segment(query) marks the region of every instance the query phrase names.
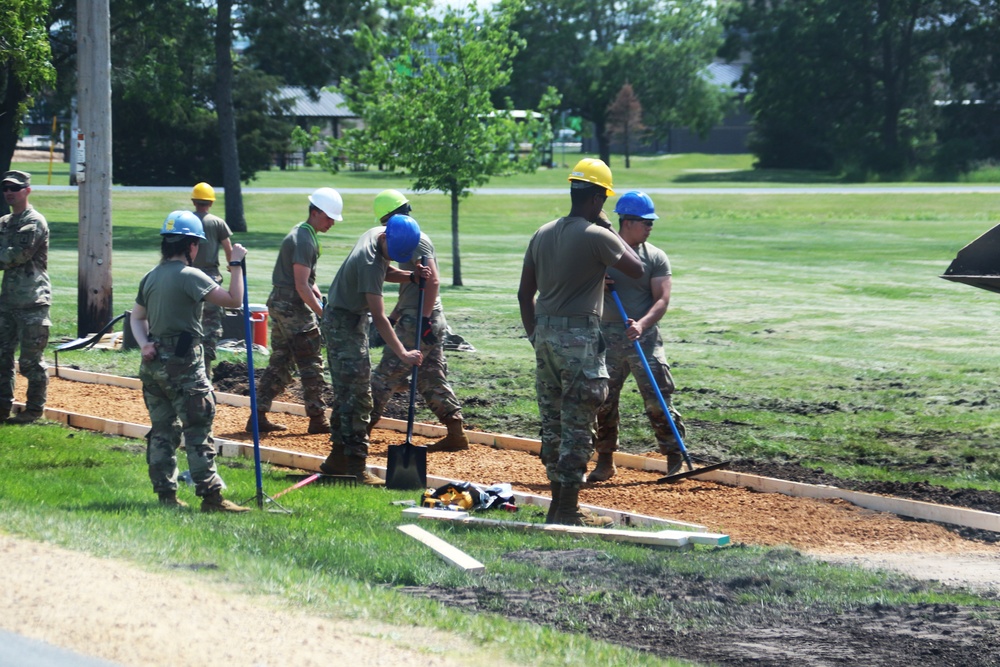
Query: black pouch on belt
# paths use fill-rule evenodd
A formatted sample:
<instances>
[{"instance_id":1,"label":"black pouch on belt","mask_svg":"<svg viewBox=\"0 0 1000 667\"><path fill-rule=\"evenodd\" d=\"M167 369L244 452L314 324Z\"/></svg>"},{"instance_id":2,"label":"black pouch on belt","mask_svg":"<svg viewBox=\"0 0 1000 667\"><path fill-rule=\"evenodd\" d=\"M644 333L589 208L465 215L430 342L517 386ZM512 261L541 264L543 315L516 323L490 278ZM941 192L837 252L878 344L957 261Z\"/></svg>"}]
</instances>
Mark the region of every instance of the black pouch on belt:
<instances>
[{"instance_id":1,"label":"black pouch on belt","mask_svg":"<svg viewBox=\"0 0 1000 667\"><path fill-rule=\"evenodd\" d=\"M185 331L178 336L174 351L175 356L185 357L189 353L193 340L193 335L189 332Z\"/></svg>"}]
</instances>

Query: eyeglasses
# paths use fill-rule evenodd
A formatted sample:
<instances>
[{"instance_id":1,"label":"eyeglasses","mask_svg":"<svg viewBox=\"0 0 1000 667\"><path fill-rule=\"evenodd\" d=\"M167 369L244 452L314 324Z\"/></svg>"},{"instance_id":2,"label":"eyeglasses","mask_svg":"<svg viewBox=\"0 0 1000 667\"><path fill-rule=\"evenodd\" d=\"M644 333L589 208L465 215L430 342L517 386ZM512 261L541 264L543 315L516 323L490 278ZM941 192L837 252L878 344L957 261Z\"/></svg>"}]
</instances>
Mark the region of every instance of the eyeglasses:
<instances>
[{"instance_id":1,"label":"eyeglasses","mask_svg":"<svg viewBox=\"0 0 1000 667\"><path fill-rule=\"evenodd\" d=\"M18 192L26 188L26 186L18 184L4 184L2 189L4 193L11 192Z\"/></svg>"}]
</instances>

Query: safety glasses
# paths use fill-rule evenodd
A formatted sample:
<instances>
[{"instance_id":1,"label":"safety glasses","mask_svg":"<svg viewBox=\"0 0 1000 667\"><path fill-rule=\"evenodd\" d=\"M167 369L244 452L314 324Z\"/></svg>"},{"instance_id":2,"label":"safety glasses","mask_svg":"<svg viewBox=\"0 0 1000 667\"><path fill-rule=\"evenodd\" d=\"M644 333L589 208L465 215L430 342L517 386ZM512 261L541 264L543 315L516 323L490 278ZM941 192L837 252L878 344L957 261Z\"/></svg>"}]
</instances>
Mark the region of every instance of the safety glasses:
<instances>
[{"instance_id":1,"label":"safety glasses","mask_svg":"<svg viewBox=\"0 0 1000 667\"><path fill-rule=\"evenodd\" d=\"M26 186L18 184L4 184L2 189L4 193L11 192L18 192L26 188Z\"/></svg>"},{"instance_id":2,"label":"safety glasses","mask_svg":"<svg viewBox=\"0 0 1000 667\"><path fill-rule=\"evenodd\" d=\"M654 224L654 221L640 218L626 218L627 221L640 223L648 228L652 228Z\"/></svg>"}]
</instances>

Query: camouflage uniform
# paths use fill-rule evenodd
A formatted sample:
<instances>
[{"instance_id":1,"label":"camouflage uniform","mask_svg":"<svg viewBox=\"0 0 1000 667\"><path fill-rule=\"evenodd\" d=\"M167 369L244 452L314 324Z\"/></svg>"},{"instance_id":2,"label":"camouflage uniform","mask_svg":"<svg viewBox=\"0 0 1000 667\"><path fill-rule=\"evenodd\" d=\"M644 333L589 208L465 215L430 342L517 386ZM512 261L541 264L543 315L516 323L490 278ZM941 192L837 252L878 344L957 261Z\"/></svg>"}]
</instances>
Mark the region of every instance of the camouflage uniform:
<instances>
[{"instance_id":1,"label":"camouflage uniform","mask_svg":"<svg viewBox=\"0 0 1000 667\"><path fill-rule=\"evenodd\" d=\"M223 488L222 480L217 473L212 429L215 413L215 402L205 370L200 327L203 298L218 285L204 273L176 261L162 262L144 277L135 303L147 309L150 341L157 344L157 357L151 361L143 361L140 367L144 401L149 412L152 427L147 437L147 460L150 480L156 493L177 491L177 450L183 433L188 465L199 496L204 497ZM188 346L187 352L178 348Z\"/></svg>"},{"instance_id":2,"label":"camouflage uniform","mask_svg":"<svg viewBox=\"0 0 1000 667\"><path fill-rule=\"evenodd\" d=\"M368 334L370 311L367 304L367 294L382 295L383 283L390 263L382 255L378 246L378 238L384 231L382 227L375 227L364 233L341 266L331 284L322 322L323 334L327 344L327 355L336 403L331 415L331 442L334 449L343 447L343 453L349 457L366 457L368 452L368 426L372 409L372 399L370 382L371 368Z\"/></svg>"},{"instance_id":3,"label":"camouflage uniform","mask_svg":"<svg viewBox=\"0 0 1000 667\"><path fill-rule=\"evenodd\" d=\"M218 284L223 286L223 278L219 266L219 254L222 242L232 236L232 231L224 220L210 213L203 214L195 213L202 221L204 233L206 238L199 243L199 248L192 265L202 270ZM217 357L216 347L223 334L223 325L224 309L211 303L206 302L203 309L202 320L203 337L202 342L206 366L208 370Z\"/></svg>"},{"instance_id":4,"label":"camouflage uniform","mask_svg":"<svg viewBox=\"0 0 1000 667\"><path fill-rule=\"evenodd\" d=\"M315 270L320 252L315 233L307 223L301 223L292 229L283 241L272 277L273 288L267 300L270 323L270 340L271 354L267 368L257 384L257 404L259 412L270 412L274 397L283 392L293 381L292 366L297 366L302 387L303 401L307 415L312 418L324 417L326 410L323 394L327 385L323 374L322 341L317 315L303 302L295 287L293 273L293 264L311 267L309 286L315 285Z\"/></svg>"},{"instance_id":5,"label":"camouflage uniform","mask_svg":"<svg viewBox=\"0 0 1000 667\"><path fill-rule=\"evenodd\" d=\"M12 213L0 219L0 268L4 271L0 293L0 412L9 414L14 394L14 353L20 346L19 370L28 380L26 412L39 414L43 411L47 394L47 366L44 361L44 350L48 343L50 323L51 285L47 271L49 231L46 219L29 205L20 215Z\"/></svg>"},{"instance_id":6,"label":"camouflage uniform","mask_svg":"<svg viewBox=\"0 0 1000 667\"><path fill-rule=\"evenodd\" d=\"M421 341L422 363L417 374L417 387L428 406L443 424L453 420L463 421L461 405L447 380L447 363L444 353L444 344L448 326L438 295L430 319L433 342ZM387 346L380 362L371 377L371 387L373 403L372 420L378 419L393 394L406 388L414 367L402 360ZM411 283L401 283L399 290L399 300L394 311L398 317L394 329L397 336L406 346L416 342L418 318L419 285ZM434 247L429 237L421 232L419 243L413 257L435 258ZM416 271L416 264L412 261L399 263L401 271Z\"/></svg>"},{"instance_id":7,"label":"camouflage uniform","mask_svg":"<svg viewBox=\"0 0 1000 667\"><path fill-rule=\"evenodd\" d=\"M580 217L564 217L546 224L537 230L529 243L524 262L531 267L537 277L538 295L535 313L535 329L531 339L536 354L536 391L541 421L541 455L550 482L578 488L584 477L587 462L592 455L596 411L606 398L608 373L605 364L605 345L600 330L605 270L619 261L625 249L615 234Z\"/></svg>"},{"instance_id":8,"label":"camouflage uniform","mask_svg":"<svg viewBox=\"0 0 1000 667\"><path fill-rule=\"evenodd\" d=\"M618 450L620 421L619 402L622 388L629 375L633 375L644 402L645 412L655 433L660 453L666 454L679 451L679 446L661 408L652 384L632 341L628 339L624 322L612 296L607 292L604 297L604 310L601 323L603 335L608 345L606 360L609 373L609 396L598 412L596 448L598 453L612 453ZM607 274L612 278L626 314L634 320L643 318L654 305L652 283L653 279L669 278L671 271L669 258L662 250L647 242L633 246L644 266L643 277L636 279L629 278L616 269L610 268ZM681 416L669 402L675 387L665 355L659 327L655 325L646 329L638 341L681 437L686 434Z\"/></svg>"}]
</instances>

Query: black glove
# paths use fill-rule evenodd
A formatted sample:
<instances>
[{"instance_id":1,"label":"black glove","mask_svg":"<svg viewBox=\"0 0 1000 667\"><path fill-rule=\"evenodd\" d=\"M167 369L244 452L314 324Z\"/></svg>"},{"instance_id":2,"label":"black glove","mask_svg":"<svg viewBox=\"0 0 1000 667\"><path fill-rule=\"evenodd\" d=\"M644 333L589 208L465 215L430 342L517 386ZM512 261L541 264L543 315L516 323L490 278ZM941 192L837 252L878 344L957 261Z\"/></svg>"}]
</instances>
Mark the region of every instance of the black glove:
<instances>
[{"instance_id":1,"label":"black glove","mask_svg":"<svg viewBox=\"0 0 1000 667\"><path fill-rule=\"evenodd\" d=\"M427 318L423 323L423 327L421 333L421 340L424 344L433 346L433 345L437 344L438 340L437 336L433 332L432 322Z\"/></svg>"}]
</instances>

